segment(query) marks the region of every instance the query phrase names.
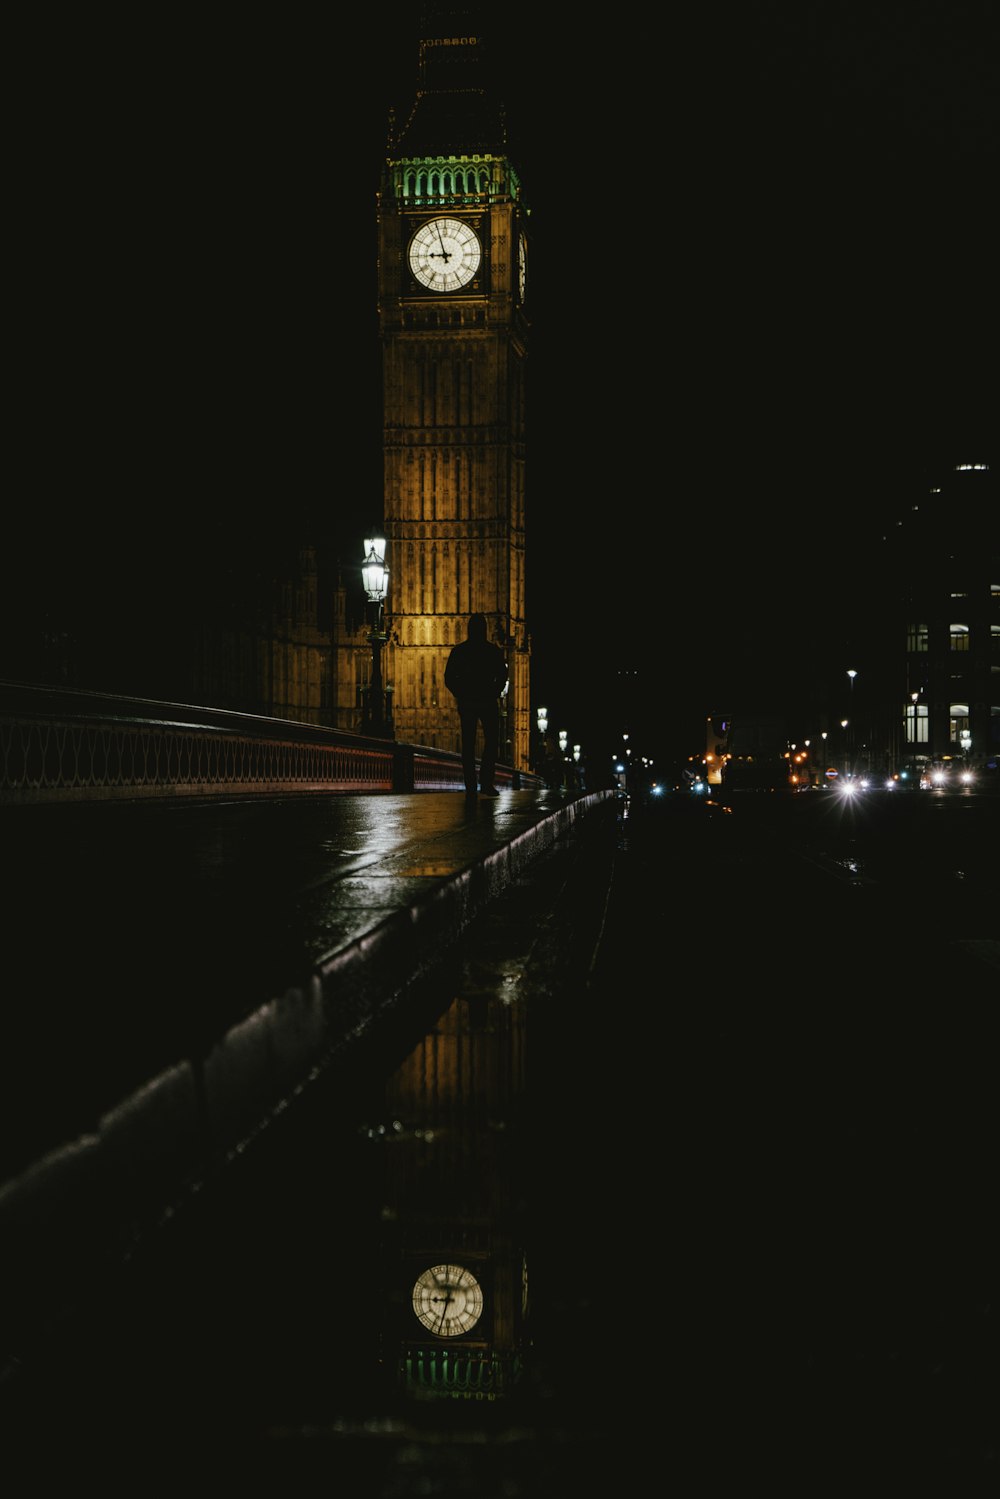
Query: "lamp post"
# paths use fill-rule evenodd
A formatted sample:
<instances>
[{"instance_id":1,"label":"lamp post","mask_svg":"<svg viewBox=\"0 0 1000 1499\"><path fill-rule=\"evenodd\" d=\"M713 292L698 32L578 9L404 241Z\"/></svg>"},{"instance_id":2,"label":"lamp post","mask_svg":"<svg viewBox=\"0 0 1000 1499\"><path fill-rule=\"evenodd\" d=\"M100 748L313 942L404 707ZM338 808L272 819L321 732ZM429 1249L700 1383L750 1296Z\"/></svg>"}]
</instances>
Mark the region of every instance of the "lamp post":
<instances>
[{"instance_id":1,"label":"lamp post","mask_svg":"<svg viewBox=\"0 0 1000 1499\"><path fill-rule=\"evenodd\" d=\"M536 709L536 719L538 739L535 766L536 772L544 776L546 770L547 752L546 737L548 729L548 711L546 707L541 706Z\"/></svg>"},{"instance_id":2,"label":"lamp post","mask_svg":"<svg viewBox=\"0 0 1000 1499\"><path fill-rule=\"evenodd\" d=\"M394 738L391 714L386 714L381 664L381 652L387 638L383 625L383 602L387 591L389 571L385 564L385 538L378 536L364 539L365 558L362 567L362 578L368 601L373 607L373 622L367 638L372 648L372 680L363 700L362 731L377 737Z\"/></svg>"}]
</instances>

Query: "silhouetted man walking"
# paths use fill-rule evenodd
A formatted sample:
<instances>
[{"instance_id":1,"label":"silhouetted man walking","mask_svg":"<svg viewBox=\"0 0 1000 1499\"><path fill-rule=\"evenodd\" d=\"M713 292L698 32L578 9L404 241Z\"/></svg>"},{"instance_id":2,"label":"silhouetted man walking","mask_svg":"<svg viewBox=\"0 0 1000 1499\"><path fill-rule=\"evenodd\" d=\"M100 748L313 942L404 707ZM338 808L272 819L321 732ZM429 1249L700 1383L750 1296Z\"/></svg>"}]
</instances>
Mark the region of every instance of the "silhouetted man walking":
<instances>
[{"instance_id":1,"label":"silhouetted man walking","mask_svg":"<svg viewBox=\"0 0 1000 1499\"><path fill-rule=\"evenodd\" d=\"M488 796L500 795L493 783L499 744L499 698L506 688L509 676L507 664L501 649L487 640L487 619L479 613L469 616L466 640L453 647L447 661L444 678L445 684L456 700L461 728L462 760L466 794L475 794L477 788L475 753L477 726L482 724L483 742L479 786L482 794Z\"/></svg>"}]
</instances>

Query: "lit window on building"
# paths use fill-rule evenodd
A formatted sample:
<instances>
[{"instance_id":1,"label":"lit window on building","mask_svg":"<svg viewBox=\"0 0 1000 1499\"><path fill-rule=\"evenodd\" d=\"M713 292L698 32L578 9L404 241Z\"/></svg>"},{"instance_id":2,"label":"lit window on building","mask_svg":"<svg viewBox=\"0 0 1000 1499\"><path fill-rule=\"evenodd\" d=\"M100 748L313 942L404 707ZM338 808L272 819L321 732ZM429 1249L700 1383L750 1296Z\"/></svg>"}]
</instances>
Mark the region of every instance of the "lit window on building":
<instances>
[{"instance_id":1,"label":"lit window on building","mask_svg":"<svg viewBox=\"0 0 1000 1499\"><path fill-rule=\"evenodd\" d=\"M969 651L969 629L968 625L953 622L950 626L950 647L952 651Z\"/></svg>"},{"instance_id":2,"label":"lit window on building","mask_svg":"<svg viewBox=\"0 0 1000 1499\"><path fill-rule=\"evenodd\" d=\"M949 710L950 725L949 736L952 743L960 744L965 748L969 748L971 744L969 713L969 707L967 703L951 703Z\"/></svg>"},{"instance_id":3,"label":"lit window on building","mask_svg":"<svg viewBox=\"0 0 1000 1499\"><path fill-rule=\"evenodd\" d=\"M927 744L929 739L929 729L928 708L926 704L911 704L906 709L906 739L908 744Z\"/></svg>"},{"instance_id":4,"label":"lit window on building","mask_svg":"<svg viewBox=\"0 0 1000 1499\"><path fill-rule=\"evenodd\" d=\"M910 623L907 628L907 651L911 653L922 652L928 652L928 627L926 623Z\"/></svg>"}]
</instances>

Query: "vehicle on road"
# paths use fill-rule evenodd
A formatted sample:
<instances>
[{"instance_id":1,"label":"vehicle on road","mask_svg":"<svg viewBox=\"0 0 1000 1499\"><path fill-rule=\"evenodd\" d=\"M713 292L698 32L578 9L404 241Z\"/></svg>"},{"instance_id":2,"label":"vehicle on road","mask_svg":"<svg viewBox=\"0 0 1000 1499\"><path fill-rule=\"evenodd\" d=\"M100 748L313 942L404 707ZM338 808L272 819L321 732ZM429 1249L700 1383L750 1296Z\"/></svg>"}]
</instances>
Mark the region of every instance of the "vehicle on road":
<instances>
[{"instance_id":1,"label":"vehicle on road","mask_svg":"<svg viewBox=\"0 0 1000 1499\"><path fill-rule=\"evenodd\" d=\"M956 760L951 757L943 757L930 763L925 769L921 779L922 789L938 792L968 792L974 787L976 780L975 772L964 761Z\"/></svg>"}]
</instances>

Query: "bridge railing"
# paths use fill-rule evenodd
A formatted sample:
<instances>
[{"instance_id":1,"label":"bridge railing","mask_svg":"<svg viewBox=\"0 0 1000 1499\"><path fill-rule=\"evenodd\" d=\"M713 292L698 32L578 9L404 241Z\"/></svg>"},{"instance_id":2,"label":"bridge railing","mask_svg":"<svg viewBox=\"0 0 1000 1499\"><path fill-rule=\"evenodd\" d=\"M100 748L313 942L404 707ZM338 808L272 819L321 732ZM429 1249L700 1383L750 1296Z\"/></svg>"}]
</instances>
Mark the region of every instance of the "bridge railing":
<instances>
[{"instance_id":1,"label":"bridge railing","mask_svg":"<svg viewBox=\"0 0 1000 1499\"><path fill-rule=\"evenodd\" d=\"M371 794L465 789L458 753L364 736L348 731L203 707L20 684L0 683L0 805L38 805L47 803L303 793ZM539 777L498 764L496 784L507 786L544 786Z\"/></svg>"}]
</instances>

